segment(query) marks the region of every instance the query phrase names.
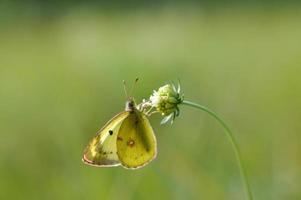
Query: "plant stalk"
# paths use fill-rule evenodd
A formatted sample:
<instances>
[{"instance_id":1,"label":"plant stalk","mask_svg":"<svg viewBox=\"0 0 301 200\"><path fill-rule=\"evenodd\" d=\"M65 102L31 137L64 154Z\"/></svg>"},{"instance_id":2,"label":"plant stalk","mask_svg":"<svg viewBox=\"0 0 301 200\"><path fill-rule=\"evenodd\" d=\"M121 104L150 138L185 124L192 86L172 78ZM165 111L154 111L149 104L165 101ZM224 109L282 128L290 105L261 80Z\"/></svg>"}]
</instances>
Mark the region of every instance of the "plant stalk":
<instances>
[{"instance_id":1,"label":"plant stalk","mask_svg":"<svg viewBox=\"0 0 301 200\"><path fill-rule=\"evenodd\" d=\"M248 200L253 200L252 194L251 192L249 183L247 178L245 169L242 162L240 150L238 145L233 136L232 132L224 121L214 112L204 106L200 105L196 103L184 100L181 104L193 107L201 110L204 111L210 115L218 121L222 126L233 148L238 164L244 187L246 191L246 195Z\"/></svg>"}]
</instances>

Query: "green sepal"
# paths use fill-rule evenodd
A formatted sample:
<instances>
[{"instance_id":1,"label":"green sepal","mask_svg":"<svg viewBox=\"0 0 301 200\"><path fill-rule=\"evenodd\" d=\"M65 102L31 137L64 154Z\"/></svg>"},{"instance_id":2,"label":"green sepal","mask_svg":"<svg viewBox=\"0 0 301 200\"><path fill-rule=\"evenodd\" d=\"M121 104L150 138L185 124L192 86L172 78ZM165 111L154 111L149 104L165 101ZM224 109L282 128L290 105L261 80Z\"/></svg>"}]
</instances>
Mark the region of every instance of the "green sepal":
<instances>
[{"instance_id":1,"label":"green sepal","mask_svg":"<svg viewBox=\"0 0 301 200\"><path fill-rule=\"evenodd\" d=\"M171 118L172 120L172 118L174 114L175 113L171 113L171 114L167 116L162 119L160 124L164 124L167 123Z\"/></svg>"}]
</instances>

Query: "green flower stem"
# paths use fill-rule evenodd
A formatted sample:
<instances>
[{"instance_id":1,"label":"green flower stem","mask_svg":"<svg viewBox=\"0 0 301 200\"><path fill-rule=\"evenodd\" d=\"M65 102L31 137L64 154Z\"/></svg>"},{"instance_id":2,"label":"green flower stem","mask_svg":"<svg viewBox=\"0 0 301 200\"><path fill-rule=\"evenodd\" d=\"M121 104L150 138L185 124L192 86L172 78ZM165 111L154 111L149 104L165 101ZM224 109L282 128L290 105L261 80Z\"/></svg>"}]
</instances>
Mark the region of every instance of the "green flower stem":
<instances>
[{"instance_id":1,"label":"green flower stem","mask_svg":"<svg viewBox=\"0 0 301 200\"><path fill-rule=\"evenodd\" d=\"M181 104L197 108L206 112L216 119L222 126L234 150L235 154L238 164L240 172L245 189L247 194L247 198L248 200L252 200L253 199L249 184L246 174L245 169L242 162L241 157L240 151L237 143L235 140L231 131L226 124L216 113L205 107L201 105L188 101L184 100Z\"/></svg>"}]
</instances>

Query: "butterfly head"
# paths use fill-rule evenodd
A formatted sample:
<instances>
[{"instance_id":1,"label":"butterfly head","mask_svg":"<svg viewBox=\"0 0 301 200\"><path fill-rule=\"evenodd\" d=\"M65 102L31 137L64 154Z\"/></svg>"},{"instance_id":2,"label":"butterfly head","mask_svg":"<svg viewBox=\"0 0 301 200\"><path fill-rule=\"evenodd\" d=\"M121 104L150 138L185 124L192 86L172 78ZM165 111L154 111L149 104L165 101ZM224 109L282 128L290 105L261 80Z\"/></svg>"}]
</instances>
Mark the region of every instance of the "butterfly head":
<instances>
[{"instance_id":1,"label":"butterfly head","mask_svg":"<svg viewBox=\"0 0 301 200\"><path fill-rule=\"evenodd\" d=\"M126 101L125 110L126 111L130 111L130 112L135 110L136 106L135 102L133 98L128 98L130 99Z\"/></svg>"}]
</instances>

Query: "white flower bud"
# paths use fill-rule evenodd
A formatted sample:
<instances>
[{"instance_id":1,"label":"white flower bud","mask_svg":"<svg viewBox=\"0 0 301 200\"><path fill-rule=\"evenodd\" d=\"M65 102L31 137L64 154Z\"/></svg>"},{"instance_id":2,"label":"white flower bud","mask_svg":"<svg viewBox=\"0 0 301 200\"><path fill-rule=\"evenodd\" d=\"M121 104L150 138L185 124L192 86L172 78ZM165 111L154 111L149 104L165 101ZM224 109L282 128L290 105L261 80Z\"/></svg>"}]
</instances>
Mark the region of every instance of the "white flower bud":
<instances>
[{"instance_id":1,"label":"white flower bud","mask_svg":"<svg viewBox=\"0 0 301 200\"><path fill-rule=\"evenodd\" d=\"M158 91L154 91L150 98L151 105L156 108L156 110L160 112L163 116L168 116L172 114L174 119L176 115L177 116L179 111L178 106L183 100L181 96L180 97L179 89L177 90L174 86L170 84L166 84L158 89Z\"/></svg>"}]
</instances>

